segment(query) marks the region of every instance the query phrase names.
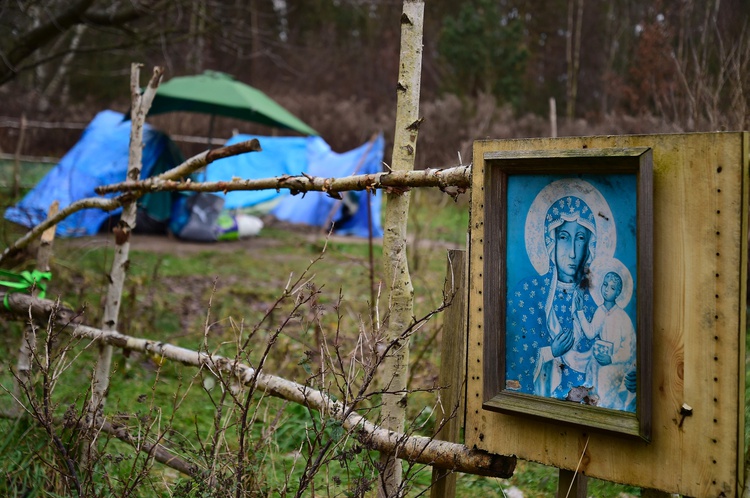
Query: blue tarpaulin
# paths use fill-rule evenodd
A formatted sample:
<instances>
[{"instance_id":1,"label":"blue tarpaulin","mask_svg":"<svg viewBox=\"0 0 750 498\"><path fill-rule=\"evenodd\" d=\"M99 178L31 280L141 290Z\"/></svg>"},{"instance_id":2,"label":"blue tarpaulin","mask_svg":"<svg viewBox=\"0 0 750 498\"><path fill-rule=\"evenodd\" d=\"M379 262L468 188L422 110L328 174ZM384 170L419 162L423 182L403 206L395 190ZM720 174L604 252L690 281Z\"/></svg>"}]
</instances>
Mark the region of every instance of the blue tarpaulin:
<instances>
[{"instance_id":1,"label":"blue tarpaulin","mask_svg":"<svg viewBox=\"0 0 750 498\"><path fill-rule=\"evenodd\" d=\"M254 179L275 177L283 175L297 175L308 168L308 139L304 137L273 137L242 135L235 135L227 141L225 145L230 145L255 138L259 140L262 151L245 153L235 156L224 158L211 163L206 169L205 180L209 182L228 181L236 177L244 179ZM251 207L280 197L281 193L271 190L261 190L257 191L234 191L223 194L225 201L224 207L231 210Z\"/></svg>"},{"instance_id":2,"label":"blue tarpaulin","mask_svg":"<svg viewBox=\"0 0 750 498\"><path fill-rule=\"evenodd\" d=\"M359 147L344 153L335 153L321 137L265 137L246 135L237 135L228 140L226 146L257 137L263 150L222 159L209 165L206 172L206 181L229 181L233 178L254 179L305 173L312 176L328 178L380 172L384 149L384 139L381 134ZM382 229L380 221L381 195L369 195L365 192L355 192L344 194L344 201L335 199L322 192L310 192L293 196L286 190L268 190L264 191L236 191L225 194L225 209L247 208L276 199L278 203L271 213L280 220L326 228L327 223L334 222L335 233L368 237L368 199L372 218L372 232L374 237L382 237Z\"/></svg>"},{"instance_id":3,"label":"blue tarpaulin","mask_svg":"<svg viewBox=\"0 0 750 498\"><path fill-rule=\"evenodd\" d=\"M59 200L61 209L80 199L97 196L94 190L98 186L125 181L127 171L131 122L123 120L123 114L112 111L103 111L96 116L84 131L80 140L19 204L6 210L5 219L30 227L37 225L46 219L48 207L55 200ZM208 181L230 181L234 178L253 179L305 174L328 178L379 172L383 157L384 140L381 134L356 149L343 153L335 153L321 137L271 137L236 135L226 142L226 146L257 137L263 150L217 160L207 167L204 179ZM320 191L292 196L288 190L264 190L260 191L239 191L217 194L225 199L224 209L235 210L275 204L271 214L284 221L328 228L333 221L335 233L368 237L368 200L372 221L372 235L382 237L380 218L381 206L380 195L369 195L364 192L342 193L344 200L337 200ZM183 158L167 135L145 124L142 179L182 163ZM73 214L57 225L57 235L69 237L97 234L105 221L120 210L109 213L96 209L86 209ZM139 208L155 221L167 223L174 214L172 208L179 205L170 192L156 192L139 199Z\"/></svg>"},{"instance_id":4,"label":"blue tarpaulin","mask_svg":"<svg viewBox=\"0 0 750 498\"><path fill-rule=\"evenodd\" d=\"M97 196L94 190L97 186L125 181L129 156L129 146L131 121L123 121L123 114L108 110L98 113L84 131L80 140L42 180L15 206L8 209L5 214L6 219L32 228L46 219L49 206L55 200L59 201L61 210L77 200ZM183 159L167 135L145 124L143 136L144 144L141 179L181 163ZM110 213L97 209L85 209L69 216L57 225L56 234L66 237L92 235L98 232L102 223L119 210ZM171 210L167 201L160 203L151 202L149 209L154 218L162 222ZM158 197L141 198L146 204L138 203L143 207Z\"/></svg>"}]
</instances>

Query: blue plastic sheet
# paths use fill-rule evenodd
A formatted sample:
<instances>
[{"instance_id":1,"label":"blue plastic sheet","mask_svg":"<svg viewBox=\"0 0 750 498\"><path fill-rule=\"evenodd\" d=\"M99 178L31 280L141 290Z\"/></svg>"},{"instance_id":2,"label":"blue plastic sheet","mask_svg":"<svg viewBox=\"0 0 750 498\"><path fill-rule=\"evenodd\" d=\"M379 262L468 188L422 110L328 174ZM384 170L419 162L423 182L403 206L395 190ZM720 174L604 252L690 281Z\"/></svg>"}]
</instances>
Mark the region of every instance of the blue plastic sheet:
<instances>
[{"instance_id":1,"label":"blue plastic sheet","mask_svg":"<svg viewBox=\"0 0 750 498\"><path fill-rule=\"evenodd\" d=\"M55 200L59 200L61 209L80 199L97 196L94 189L98 186L124 181L126 177L131 121L123 121L123 114L112 111L103 111L92 120L79 141L20 203L6 211L5 216L8 220L31 227L46 219L48 206ZM237 135L226 141L228 145L255 138L259 140L263 150L217 160L208 166L205 173L205 181L230 181L234 178L255 179L305 173L326 178L379 172L383 161L384 140L381 134L356 149L343 153L335 153L321 137L270 137ZM291 196L288 190L265 190L261 191L237 191L219 195L224 197L226 210L249 208L272 201L278 202L271 213L281 220L326 228L333 221L336 233L368 237L368 210L372 217L372 235L381 238L381 196L359 192L344 194L345 201L335 199L322 192L312 192ZM56 234L67 237L97 234L102 223L120 210L109 213L96 209L88 209L75 213L58 224ZM141 179L156 173L155 164L163 167L167 153L173 148L167 135L146 125L144 131L143 169Z\"/></svg>"},{"instance_id":2,"label":"blue plastic sheet","mask_svg":"<svg viewBox=\"0 0 750 498\"><path fill-rule=\"evenodd\" d=\"M31 228L46 219L49 206L55 200L59 201L61 210L79 199L98 196L94 190L97 186L125 181L127 172L131 121L123 121L123 114L108 110L98 113L84 131L80 140L42 180L16 205L5 211L6 219ZM106 212L99 209L86 209L71 215L58 224L56 232L59 236L70 237L96 234L106 219L120 211ZM151 174L153 167L166 147L169 137L146 124L144 131L143 168L140 178L146 178Z\"/></svg>"},{"instance_id":3,"label":"blue plastic sheet","mask_svg":"<svg viewBox=\"0 0 750 498\"><path fill-rule=\"evenodd\" d=\"M218 160L207 167L206 181L229 181L233 178L252 179L289 175L298 175L304 172L310 175L328 178L380 172L384 149L384 139L381 134L359 147L344 153L335 153L321 137L266 137L246 135L237 135L228 141L227 145L255 138L260 141L262 152L253 152ZM267 190L263 191L238 191L225 194L227 209L249 208L275 199L280 200L271 213L280 220L327 228L326 224L333 221L335 233L364 237L368 237L368 200L372 217L372 232L374 237L382 237L382 228L380 220L381 206L381 196L359 192L346 195L346 201L337 200L322 192L313 192L291 196L288 190Z\"/></svg>"}]
</instances>

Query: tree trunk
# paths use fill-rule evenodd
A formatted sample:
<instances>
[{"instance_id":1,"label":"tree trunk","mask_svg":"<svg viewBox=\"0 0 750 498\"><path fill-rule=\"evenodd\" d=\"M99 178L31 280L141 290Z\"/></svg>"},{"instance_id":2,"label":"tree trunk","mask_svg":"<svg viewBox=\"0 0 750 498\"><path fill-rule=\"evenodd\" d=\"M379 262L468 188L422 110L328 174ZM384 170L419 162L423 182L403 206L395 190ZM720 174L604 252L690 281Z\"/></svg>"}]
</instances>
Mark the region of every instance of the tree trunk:
<instances>
[{"instance_id":1,"label":"tree trunk","mask_svg":"<svg viewBox=\"0 0 750 498\"><path fill-rule=\"evenodd\" d=\"M193 0L192 7L192 11L190 25L190 32L189 36L192 41L191 51L189 55L189 64L195 74L200 73L204 68L204 54L206 42L205 43L206 27L206 4L205 0Z\"/></svg>"},{"instance_id":2,"label":"tree trunk","mask_svg":"<svg viewBox=\"0 0 750 498\"><path fill-rule=\"evenodd\" d=\"M401 20L401 59L397 91L397 107L392 170L397 171L413 170L419 124L419 108L424 2L405 0ZM408 266L406 250L406 239L409 199L409 192L395 191L386 194L386 203L383 245L384 270L388 299L388 313L383 343L388 344L398 338L413 320L413 289ZM407 400L406 396L409 356L409 338L405 337L396 347L391 348L382 364L382 382L384 390L381 412L382 425L385 429L399 433L403 432ZM402 464L395 454L385 453L380 457L383 465L378 495L382 497L401 496Z\"/></svg>"},{"instance_id":3,"label":"tree trunk","mask_svg":"<svg viewBox=\"0 0 750 498\"><path fill-rule=\"evenodd\" d=\"M18 198L20 193L20 185L21 179L20 168L20 156L22 155L25 139L25 133L27 124L25 114L22 113L20 120L20 130L14 158L13 173L13 181L12 192L14 200Z\"/></svg>"},{"instance_id":4,"label":"tree trunk","mask_svg":"<svg viewBox=\"0 0 750 498\"><path fill-rule=\"evenodd\" d=\"M58 65L54 75L41 93L37 106L40 111L45 112L49 110L50 104L50 97L54 95L58 96L58 102L62 105L66 105L67 103L69 89L67 83L63 85L76 52L87 27L85 24L79 24L73 29L74 33L69 46L69 51L63 57Z\"/></svg>"},{"instance_id":5,"label":"tree trunk","mask_svg":"<svg viewBox=\"0 0 750 498\"><path fill-rule=\"evenodd\" d=\"M251 52L251 61L250 84L258 84L263 67L260 30L259 13L256 0L249 0L250 20Z\"/></svg>"},{"instance_id":6,"label":"tree trunk","mask_svg":"<svg viewBox=\"0 0 750 498\"><path fill-rule=\"evenodd\" d=\"M566 47L568 68L567 75L567 90L566 117L569 122L575 117L575 109L577 94L577 84L580 60L580 49L582 34L582 18L583 14L584 0L569 0L568 17L568 30L566 40ZM575 23L573 18L574 6L574 2L578 3Z\"/></svg>"}]
</instances>

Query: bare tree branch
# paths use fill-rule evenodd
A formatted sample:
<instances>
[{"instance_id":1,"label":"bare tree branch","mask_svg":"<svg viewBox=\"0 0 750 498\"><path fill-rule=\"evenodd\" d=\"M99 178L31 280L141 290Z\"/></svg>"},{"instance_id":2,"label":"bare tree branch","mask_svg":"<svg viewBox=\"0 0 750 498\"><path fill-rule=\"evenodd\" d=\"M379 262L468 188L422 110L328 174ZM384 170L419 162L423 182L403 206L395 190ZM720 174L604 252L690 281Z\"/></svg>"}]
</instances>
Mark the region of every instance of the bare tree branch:
<instances>
[{"instance_id":1,"label":"bare tree branch","mask_svg":"<svg viewBox=\"0 0 750 498\"><path fill-rule=\"evenodd\" d=\"M218 192L243 191L274 189L288 189L294 194L317 191L333 194L346 191L357 191L377 189L393 190L397 192L416 187L435 187L445 191L451 195L457 195L464 192L470 185L471 166L458 166L444 169L428 169L416 171L397 171L358 175L338 178L330 178L316 177L304 174L295 176L286 175L278 177L259 179L236 179L229 182L183 182L161 179L157 177L133 183L122 183L97 187L96 192L102 194L116 192L135 192L144 193L158 191L185 191Z\"/></svg>"},{"instance_id":2,"label":"bare tree branch","mask_svg":"<svg viewBox=\"0 0 750 498\"><path fill-rule=\"evenodd\" d=\"M29 62L33 55L43 51L47 45L65 35L73 27L84 24L98 28L123 28L134 22L170 7L174 3L167 0L137 0L130 2L122 2L120 10L97 8L95 0L79 0L72 3L59 2L45 7L45 16L38 16L39 23L25 31L20 26L21 34L11 39L9 47L4 53L0 52L0 85L12 80L20 72L71 53L80 53L86 50L67 50ZM149 34L150 38L157 39L164 34L162 29L160 33ZM91 49L100 52L106 50L99 45ZM130 32L129 36L139 38L135 33Z\"/></svg>"},{"instance_id":3,"label":"bare tree branch","mask_svg":"<svg viewBox=\"0 0 750 498\"><path fill-rule=\"evenodd\" d=\"M16 241L8 246L0 255L0 264L27 246L47 229L74 213L89 208L97 208L106 211L111 211L140 196L142 194L128 194L113 199L97 198L85 198L70 204L53 216L36 226ZM220 158L247 152L261 150L258 140L254 139L230 146L203 152L197 155L178 166L152 179L156 180L172 180L186 176Z\"/></svg>"},{"instance_id":4,"label":"bare tree branch","mask_svg":"<svg viewBox=\"0 0 750 498\"><path fill-rule=\"evenodd\" d=\"M367 420L352 410L350 405L337 401L322 391L274 375L263 373L236 360L204 352L195 351L162 342L129 336L113 331L107 331L80 324L70 324L58 312L56 324L66 326L65 331L74 338L91 340L128 350L141 352L205 369L217 374L228 374L244 386L254 382L257 389L269 395L298 403L320 412L326 416L340 421L345 430L351 433L363 444L372 449L391 453L397 451L398 458L456 471L495 477L511 477L515 466L515 458L491 454L459 444L436 440L430 437L414 436L395 431L390 431ZM18 315L28 314L30 309L37 320L49 320L48 310L54 310L55 303L48 300L41 300L25 294L11 294L9 302L10 311Z\"/></svg>"},{"instance_id":5,"label":"bare tree branch","mask_svg":"<svg viewBox=\"0 0 750 498\"><path fill-rule=\"evenodd\" d=\"M99 420L96 427L102 431L115 437L146 453L155 460L176 470L188 476L194 476L198 470L196 466L189 463L182 458L169 451L167 448L160 444L141 440L130 433L126 427L120 424Z\"/></svg>"},{"instance_id":6,"label":"bare tree branch","mask_svg":"<svg viewBox=\"0 0 750 498\"><path fill-rule=\"evenodd\" d=\"M161 9L170 4L169 0L164 0L152 1L154 0L140 1L135 0L129 3L121 10L113 12L103 11L85 11L82 16L82 21L104 27L111 26L119 26L138 19Z\"/></svg>"}]
</instances>

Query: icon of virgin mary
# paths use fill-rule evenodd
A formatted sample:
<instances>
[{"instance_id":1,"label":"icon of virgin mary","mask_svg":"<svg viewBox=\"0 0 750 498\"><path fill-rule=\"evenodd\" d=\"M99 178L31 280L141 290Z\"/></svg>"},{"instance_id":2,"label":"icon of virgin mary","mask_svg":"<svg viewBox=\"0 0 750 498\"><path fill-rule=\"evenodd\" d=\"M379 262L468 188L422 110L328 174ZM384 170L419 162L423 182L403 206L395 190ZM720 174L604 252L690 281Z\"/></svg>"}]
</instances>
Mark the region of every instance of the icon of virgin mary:
<instances>
[{"instance_id":1,"label":"icon of virgin mary","mask_svg":"<svg viewBox=\"0 0 750 498\"><path fill-rule=\"evenodd\" d=\"M574 318L579 310L590 321L596 309L596 305L589 289L589 269L596 256L612 257L616 243L616 231L611 211L605 199L595 187L582 179L564 179L551 182L538 193L527 214L523 237L518 234L508 234L508 251L523 250L515 241L524 240L528 257L536 272L515 283L508 282L506 325L506 389L541 396L565 399L572 389L584 385L588 363L592 355L593 340L586 337Z\"/></svg>"}]
</instances>

